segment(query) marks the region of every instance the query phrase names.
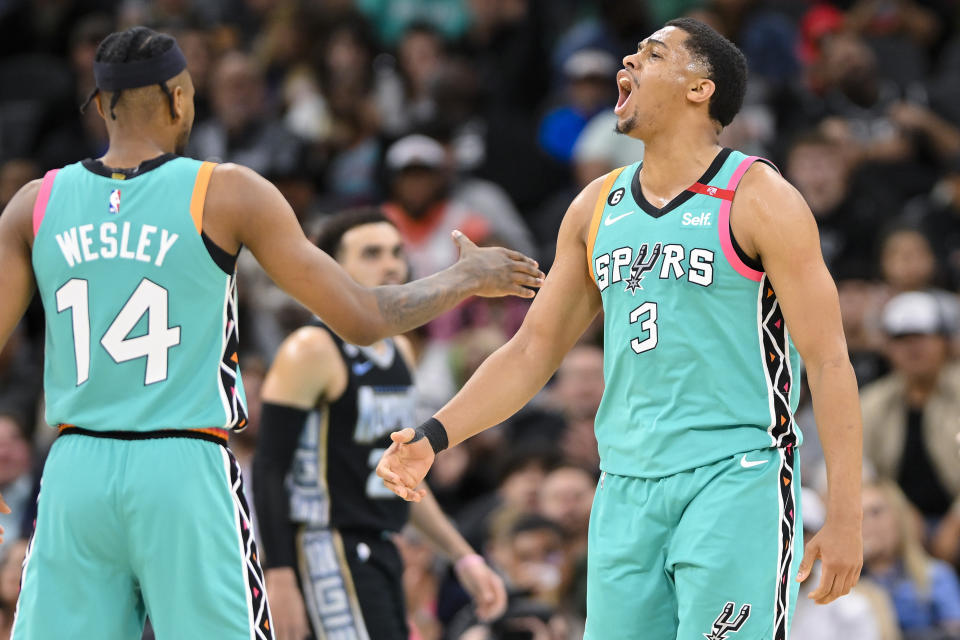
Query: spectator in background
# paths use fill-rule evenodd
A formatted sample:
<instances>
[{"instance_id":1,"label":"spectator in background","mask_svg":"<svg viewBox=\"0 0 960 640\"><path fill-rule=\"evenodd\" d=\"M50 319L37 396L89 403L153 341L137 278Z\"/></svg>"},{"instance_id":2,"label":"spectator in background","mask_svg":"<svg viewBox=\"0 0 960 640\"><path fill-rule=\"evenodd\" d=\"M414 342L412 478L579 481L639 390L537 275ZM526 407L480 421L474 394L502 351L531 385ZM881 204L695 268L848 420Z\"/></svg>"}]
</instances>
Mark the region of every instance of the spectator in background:
<instances>
[{"instance_id":1,"label":"spectator in background","mask_svg":"<svg viewBox=\"0 0 960 640\"><path fill-rule=\"evenodd\" d=\"M564 550L564 536L562 528L555 522L538 515L528 514L504 513L494 535L492 555L496 565L504 574L510 595L506 612L501 619L491 624L482 625L468 612L462 612L450 625L450 636L464 640L498 640L502 638L524 637L536 640L565 640L573 635L569 633L569 623L558 609L562 580L567 568L568 559Z\"/></svg>"},{"instance_id":2,"label":"spectator in background","mask_svg":"<svg viewBox=\"0 0 960 640\"><path fill-rule=\"evenodd\" d=\"M395 65L390 63L391 58L379 58L375 67L377 72L375 94L383 133L392 136L400 136L424 125L436 115L436 106L430 94L431 87L445 59L445 44L440 33L430 23L412 23L405 31L396 48Z\"/></svg>"},{"instance_id":3,"label":"spectator in background","mask_svg":"<svg viewBox=\"0 0 960 640\"><path fill-rule=\"evenodd\" d=\"M563 606L582 620L586 618L587 538L591 507L597 482L594 474L589 473L580 467L569 465L561 465L549 473L544 481L539 496L539 513L560 525L564 531L566 555L570 560L561 596Z\"/></svg>"},{"instance_id":4,"label":"spectator in background","mask_svg":"<svg viewBox=\"0 0 960 640\"><path fill-rule=\"evenodd\" d=\"M281 123L269 114L262 72L248 54L238 51L230 51L222 56L213 66L210 97L213 116L195 126L187 150L187 155L199 159L220 162L236 162L264 175L292 169L300 159L300 143Z\"/></svg>"},{"instance_id":5,"label":"spectator in background","mask_svg":"<svg viewBox=\"0 0 960 640\"><path fill-rule=\"evenodd\" d=\"M951 640L960 637L960 584L954 571L948 564L930 558L923 549L917 521L903 494L893 482L881 481L864 483L863 492L864 577L871 579L887 591L894 605L900 627L906 640Z\"/></svg>"},{"instance_id":6,"label":"spectator in background","mask_svg":"<svg viewBox=\"0 0 960 640\"><path fill-rule=\"evenodd\" d=\"M801 585L798 597L790 635L793 640L900 640L901 636L892 603L886 592L868 579L861 579L846 596L825 605L817 605L807 597L816 583L810 580ZM822 527L826 513L824 503L812 489L803 488L802 494L804 541L809 539ZM819 574L819 566L815 569Z\"/></svg>"},{"instance_id":7,"label":"spectator in background","mask_svg":"<svg viewBox=\"0 0 960 640\"><path fill-rule=\"evenodd\" d=\"M0 563L0 640L10 640L17 599L19 595L22 570L28 544L27 539L13 539L8 530L9 541L3 545Z\"/></svg>"},{"instance_id":8,"label":"spectator in background","mask_svg":"<svg viewBox=\"0 0 960 640\"><path fill-rule=\"evenodd\" d=\"M587 123L602 110L609 109L615 97L615 75L617 67L615 58L607 52L596 49L587 49L576 52L568 58L563 67L566 83L562 103L545 114L539 126L539 141L542 148L554 158L566 164L570 163L577 140Z\"/></svg>"},{"instance_id":9,"label":"spectator in background","mask_svg":"<svg viewBox=\"0 0 960 640\"><path fill-rule=\"evenodd\" d=\"M617 168L629 165L642 160L644 147L642 141L619 133L616 128L617 116L611 111L602 111L589 120L578 137L572 152L572 158L575 182L581 190L591 181Z\"/></svg>"},{"instance_id":10,"label":"spectator in background","mask_svg":"<svg viewBox=\"0 0 960 640\"><path fill-rule=\"evenodd\" d=\"M529 407L509 420L511 442L535 442L544 445L555 445L559 447L565 461L594 475L599 473L599 455L594 429L594 422L604 390L603 350L594 344L582 343L573 347L562 360L549 391L544 408Z\"/></svg>"},{"instance_id":11,"label":"spectator in background","mask_svg":"<svg viewBox=\"0 0 960 640\"><path fill-rule=\"evenodd\" d=\"M594 475L577 466L566 464L554 469L547 474L540 489L538 500L538 512L544 516L560 525L563 530L567 549L572 557L578 557L586 554L587 529L593 497L596 486L596 479Z\"/></svg>"},{"instance_id":12,"label":"spectator in background","mask_svg":"<svg viewBox=\"0 0 960 640\"><path fill-rule=\"evenodd\" d=\"M821 249L827 266L837 279L871 273L874 267L875 242L888 206L870 192L851 192L853 174L851 162L844 153L841 145L820 131L812 130L794 137L787 151L784 166L784 174L806 200L817 222L820 232Z\"/></svg>"},{"instance_id":13,"label":"spectator in background","mask_svg":"<svg viewBox=\"0 0 960 640\"><path fill-rule=\"evenodd\" d=\"M30 503L35 497L33 493L34 484L32 451L21 420L11 415L0 413L0 493L12 511L6 514L0 513L0 526L4 531L4 537L8 540L12 540L32 529L31 523L23 523L24 514L30 511Z\"/></svg>"},{"instance_id":14,"label":"spectator in background","mask_svg":"<svg viewBox=\"0 0 960 640\"><path fill-rule=\"evenodd\" d=\"M910 201L905 208L905 218L922 230L932 243L938 262L945 267L945 273L950 286L955 290L960 284L960 153L948 165L944 176L939 180L931 191Z\"/></svg>"},{"instance_id":15,"label":"spectator in background","mask_svg":"<svg viewBox=\"0 0 960 640\"><path fill-rule=\"evenodd\" d=\"M925 517L932 537L936 537L944 522L957 518L957 504L960 500L960 469L956 441L960 425L960 368L949 360L950 337L955 329L955 321L937 296L924 292L908 292L896 296L884 306L882 322L889 339L887 352L893 369L892 373L862 389L861 396L864 430L864 456L874 467L881 478L897 483L910 501Z\"/></svg>"},{"instance_id":16,"label":"spectator in background","mask_svg":"<svg viewBox=\"0 0 960 640\"><path fill-rule=\"evenodd\" d=\"M410 640L439 640L442 636L442 625L437 618L437 603L440 581L437 570L438 557L433 548L415 527L408 525L394 539L403 562L403 589L406 599L406 609L412 631Z\"/></svg>"},{"instance_id":17,"label":"spectator in background","mask_svg":"<svg viewBox=\"0 0 960 640\"><path fill-rule=\"evenodd\" d=\"M320 88L331 118L329 134L324 142L330 155L324 186L329 193L327 206L331 209L370 203L379 195L377 170L381 155L381 147L378 135L380 120L373 94L373 74L372 65L375 49L375 44L368 23L356 12L347 12L336 21L326 25L315 54L313 64L318 73Z\"/></svg>"},{"instance_id":18,"label":"spectator in background","mask_svg":"<svg viewBox=\"0 0 960 640\"><path fill-rule=\"evenodd\" d=\"M918 228L903 224L896 224L887 229L880 241L879 250L881 275L890 289L891 295L908 291L921 291L929 289L934 286L937 275L937 263L930 241Z\"/></svg>"},{"instance_id":19,"label":"spectator in background","mask_svg":"<svg viewBox=\"0 0 960 640\"><path fill-rule=\"evenodd\" d=\"M532 247L522 222L513 209L491 209L481 213L452 194L453 184L446 150L436 139L414 133L399 140L387 150L385 162L390 186L389 199L383 206L387 215L400 231L407 246L407 253L412 265L414 278L432 274L452 264L456 259L456 247L450 240L450 233L457 228L473 241L482 244L495 238L520 251L529 252Z\"/></svg>"}]
</instances>

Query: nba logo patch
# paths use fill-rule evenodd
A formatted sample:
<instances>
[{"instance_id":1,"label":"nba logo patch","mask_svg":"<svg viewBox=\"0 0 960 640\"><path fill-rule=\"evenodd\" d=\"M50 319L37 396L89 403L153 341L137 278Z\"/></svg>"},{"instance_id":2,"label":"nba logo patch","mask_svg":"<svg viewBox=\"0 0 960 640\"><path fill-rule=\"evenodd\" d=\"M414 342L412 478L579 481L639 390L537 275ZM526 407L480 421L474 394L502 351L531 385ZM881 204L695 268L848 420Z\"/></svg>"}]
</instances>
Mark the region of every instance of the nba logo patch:
<instances>
[{"instance_id":1,"label":"nba logo patch","mask_svg":"<svg viewBox=\"0 0 960 640\"><path fill-rule=\"evenodd\" d=\"M121 193L119 189L114 189L110 194L108 199L109 207L109 213L114 214L118 214L119 212Z\"/></svg>"}]
</instances>

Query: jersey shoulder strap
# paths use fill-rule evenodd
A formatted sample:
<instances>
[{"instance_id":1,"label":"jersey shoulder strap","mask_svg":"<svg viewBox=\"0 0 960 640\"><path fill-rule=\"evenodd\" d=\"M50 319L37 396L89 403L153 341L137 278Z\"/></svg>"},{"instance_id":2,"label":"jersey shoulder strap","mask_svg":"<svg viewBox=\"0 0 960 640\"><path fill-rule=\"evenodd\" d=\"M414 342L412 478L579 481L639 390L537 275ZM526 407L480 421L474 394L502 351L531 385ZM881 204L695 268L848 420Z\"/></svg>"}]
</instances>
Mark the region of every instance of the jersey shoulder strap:
<instances>
[{"instance_id":1,"label":"jersey shoulder strap","mask_svg":"<svg viewBox=\"0 0 960 640\"><path fill-rule=\"evenodd\" d=\"M588 267L588 272L595 278L592 255L603 213L609 194L611 188L626 167L621 167L608 173L603 180L599 195L595 203L593 213L589 227L586 244L586 259Z\"/></svg>"},{"instance_id":2,"label":"jersey shoulder strap","mask_svg":"<svg viewBox=\"0 0 960 640\"><path fill-rule=\"evenodd\" d=\"M190 203L190 213L198 234L202 234L202 224L205 200L210 180L216 163L204 161L200 166L197 172Z\"/></svg>"}]
</instances>

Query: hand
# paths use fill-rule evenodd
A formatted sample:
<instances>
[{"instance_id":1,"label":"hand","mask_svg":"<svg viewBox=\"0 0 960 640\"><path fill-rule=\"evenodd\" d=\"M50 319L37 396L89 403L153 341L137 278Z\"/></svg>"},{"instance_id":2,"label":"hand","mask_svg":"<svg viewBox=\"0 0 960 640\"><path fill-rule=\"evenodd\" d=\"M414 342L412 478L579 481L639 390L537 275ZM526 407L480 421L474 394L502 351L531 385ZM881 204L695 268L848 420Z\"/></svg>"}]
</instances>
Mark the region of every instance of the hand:
<instances>
[{"instance_id":1,"label":"hand","mask_svg":"<svg viewBox=\"0 0 960 640\"><path fill-rule=\"evenodd\" d=\"M829 517L821 530L807 542L797 578L800 583L809 576L815 560L820 558L822 567L820 584L807 596L818 604L826 604L848 593L858 581L863 562L861 529L858 522L839 524L832 522Z\"/></svg>"},{"instance_id":2,"label":"hand","mask_svg":"<svg viewBox=\"0 0 960 640\"><path fill-rule=\"evenodd\" d=\"M288 567L281 567L265 570L265 577L266 587L276 640L303 640L311 634L304 603L293 569Z\"/></svg>"},{"instance_id":3,"label":"hand","mask_svg":"<svg viewBox=\"0 0 960 640\"><path fill-rule=\"evenodd\" d=\"M7 514L11 513L11 509L6 503L0 494L0 513ZM0 526L0 543L4 542L3 541L3 536L4 530L2 526Z\"/></svg>"},{"instance_id":4,"label":"hand","mask_svg":"<svg viewBox=\"0 0 960 640\"><path fill-rule=\"evenodd\" d=\"M480 556L476 556L476 561L455 564L455 572L460 583L475 601L477 617L484 622L489 622L498 618L504 613L507 603L507 597L505 587L501 579L486 563Z\"/></svg>"},{"instance_id":5,"label":"hand","mask_svg":"<svg viewBox=\"0 0 960 640\"><path fill-rule=\"evenodd\" d=\"M540 287L544 277L535 261L519 252L500 247L480 248L476 245L460 231L453 231L452 237L459 250L459 259L456 267L463 270L476 285L475 295L486 297L498 297L510 295L531 299L536 293L527 287Z\"/></svg>"},{"instance_id":6,"label":"hand","mask_svg":"<svg viewBox=\"0 0 960 640\"><path fill-rule=\"evenodd\" d=\"M400 497L407 501L420 502L426 492L422 489L417 489L432 465L435 455L429 441L425 438L411 442L415 435L414 429L408 428L391 433L392 444L384 453L376 469L378 476L382 478L385 485Z\"/></svg>"},{"instance_id":7,"label":"hand","mask_svg":"<svg viewBox=\"0 0 960 640\"><path fill-rule=\"evenodd\" d=\"M889 116L894 123L909 131L923 130L929 126L932 113L924 107L914 104L906 102L900 102L891 106L889 110Z\"/></svg>"}]
</instances>

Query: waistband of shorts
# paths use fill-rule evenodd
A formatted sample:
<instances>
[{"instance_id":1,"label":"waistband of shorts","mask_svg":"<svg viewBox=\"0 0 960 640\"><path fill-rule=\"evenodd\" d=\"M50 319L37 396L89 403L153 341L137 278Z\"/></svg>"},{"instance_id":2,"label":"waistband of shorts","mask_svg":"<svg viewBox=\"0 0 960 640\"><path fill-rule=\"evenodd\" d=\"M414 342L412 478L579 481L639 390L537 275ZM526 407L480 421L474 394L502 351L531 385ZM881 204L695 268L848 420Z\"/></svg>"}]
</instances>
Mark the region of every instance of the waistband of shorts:
<instances>
[{"instance_id":1,"label":"waistband of shorts","mask_svg":"<svg viewBox=\"0 0 960 640\"><path fill-rule=\"evenodd\" d=\"M229 432L224 429L215 428L177 429L163 429L139 432L118 430L106 431L91 430L69 424L62 424L58 426L59 436L72 435L78 435L121 440L145 440L171 438L183 438L204 440L225 446L228 442Z\"/></svg>"}]
</instances>

